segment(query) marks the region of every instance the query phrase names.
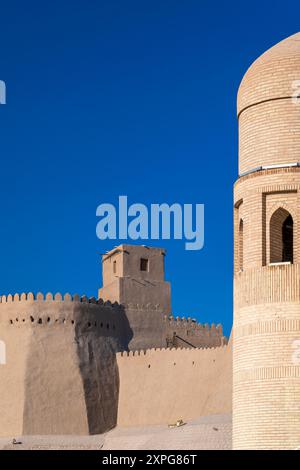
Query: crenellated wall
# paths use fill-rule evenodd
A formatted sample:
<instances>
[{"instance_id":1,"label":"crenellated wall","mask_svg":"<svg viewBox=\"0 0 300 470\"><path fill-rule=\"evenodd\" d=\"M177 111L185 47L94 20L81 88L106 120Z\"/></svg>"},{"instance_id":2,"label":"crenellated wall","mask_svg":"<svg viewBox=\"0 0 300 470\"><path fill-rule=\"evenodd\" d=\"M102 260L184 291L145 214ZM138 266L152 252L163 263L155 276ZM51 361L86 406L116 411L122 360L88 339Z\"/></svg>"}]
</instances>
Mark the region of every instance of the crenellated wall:
<instances>
[{"instance_id":1,"label":"crenellated wall","mask_svg":"<svg viewBox=\"0 0 300 470\"><path fill-rule=\"evenodd\" d=\"M115 426L117 418L119 380L115 353L127 348L132 333L122 306L84 297L57 294L55 295L29 294L2 296L0 306L0 340L6 344L6 364L0 366L0 435L45 434L93 434L103 432Z\"/></svg>"},{"instance_id":2,"label":"crenellated wall","mask_svg":"<svg viewBox=\"0 0 300 470\"><path fill-rule=\"evenodd\" d=\"M167 342L165 346L174 347L194 347L198 348L209 347L218 347L227 344L228 340L223 334L222 325L208 324L202 324L190 318L181 317L165 316L165 325Z\"/></svg>"},{"instance_id":3,"label":"crenellated wall","mask_svg":"<svg viewBox=\"0 0 300 470\"><path fill-rule=\"evenodd\" d=\"M129 350L135 350L170 347L183 347L190 348L217 347L228 343L228 338L223 335L222 325L216 325L202 324L190 318L167 316L159 304L134 304L130 303L123 305L133 335L129 345Z\"/></svg>"},{"instance_id":4,"label":"crenellated wall","mask_svg":"<svg viewBox=\"0 0 300 470\"><path fill-rule=\"evenodd\" d=\"M59 293L54 294L50 293L45 295L41 293L33 294L34 293L0 296L0 324L5 324L17 326L50 326L54 324L68 325L70 324L83 329L90 329L99 328L103 336L111 335L116 336L123 336L124 332L124 319L122 315L124 308L116 302L112 304L109 300L105 302L101 299L96 300L94 297L89 298L76 294L72 296L68 293L63 295Z\"/></svg>"},{"instance_id":5,"label":"crenellated wall","mask_svg":"<svg viewBox=\"0 0 300 470\"><path fill-rule=\"evenodd\" d=\"M0 297L0 340L5 348L5 362L0 361L0 435L69 434L96 434L104 432L115 426L117 422L124 424L152 423L177 418L178 413L189 419L201 414L226 411L228 407L230 379L230 353L224 348L209 349L227 343L220 326L202 325L190 319L167 317L159 303L128 303L123 305L77 295L23 293ZM156 387L161 397L170 397L176 388L176 406L162 403L156 408ZM174 347L179 348L185 344L186 349L160 349L153 354L153 348ZM147 350L146 354L137 352L122 353L116 357L116 353L131 350ZM182 380L186 386L176 387L177 380ZM133 412L136 397L137 413ZM207 349L195 349L198 345ZM138 358L133 363L130 358ZM119 397L120 382L122 392Z\"/></svg>"},{"instance_id":6,"label":"crenellated wall","mask_svg":"<svg viewBox=\"0 0 300 470\"><path fill-rule=\"evenodd\" d=\"M136 426L173 423L179 419L188 420L207 415L232 413L232 358L231 343L222 347L201 349L153 349L145 351L117 353L117 358L120 380L120 390L118 416L118 425L123 426Z\"/></svg>"},{"instance_id":7,"label":"crenellated wall","mask_svg":"<svg viewBox=\"0 0 300 470\"><path fill-rule=\"evenodd\" d=\"M219 346L226 343L228 339L223 336L221 325L216 326L202 325L189 318L174 318L171 314L171 284L165 280L164 268L166 251L161 248L133 245L120 245L103 255L102 259L103 277L103 286L99 291L99 296L106 300L116 300L124 307L128 321L132 330L132 336L129 346L130 350L170 347L210 347ZM146 269L141 270L141 260L146 261Z\"/></svg>"}]
</instances>

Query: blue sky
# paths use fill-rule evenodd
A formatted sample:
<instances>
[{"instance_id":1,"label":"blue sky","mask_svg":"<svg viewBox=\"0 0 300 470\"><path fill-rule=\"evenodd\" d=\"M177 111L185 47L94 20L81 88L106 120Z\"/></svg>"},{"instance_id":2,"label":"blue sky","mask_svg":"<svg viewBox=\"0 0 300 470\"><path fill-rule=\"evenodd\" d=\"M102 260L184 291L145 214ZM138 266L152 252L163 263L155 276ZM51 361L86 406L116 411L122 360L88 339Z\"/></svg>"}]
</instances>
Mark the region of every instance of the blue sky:
<instances>
[{"instance_id":1,"label":"blue sky","mask_svg":"<svg viewBox=\"0 0 300 470\"><path fill-rule=\"evenodd\" d=\"M236 93L243 74L254 59L272 45L299 30L299 1L253 1L249 3L233 1L107 1L62 0L52 2L0 0L0 43L1 47L0 78L7 84L7 104L0 107L0 153L1 159L0 292L55 291L95 295L101 283L100 255L119 241L99 241L96 236L96 207L103 202L117 203L118 195L127 195L130 203L205 203L205 245L202 251L186 251L182 241L161 241L151 244L167 247L166 277L172 282L173 314L196 317L201 322L222 322L228 335L232 321L232 187L237 175L237 144Z\"/></svg>"}]
</instances>

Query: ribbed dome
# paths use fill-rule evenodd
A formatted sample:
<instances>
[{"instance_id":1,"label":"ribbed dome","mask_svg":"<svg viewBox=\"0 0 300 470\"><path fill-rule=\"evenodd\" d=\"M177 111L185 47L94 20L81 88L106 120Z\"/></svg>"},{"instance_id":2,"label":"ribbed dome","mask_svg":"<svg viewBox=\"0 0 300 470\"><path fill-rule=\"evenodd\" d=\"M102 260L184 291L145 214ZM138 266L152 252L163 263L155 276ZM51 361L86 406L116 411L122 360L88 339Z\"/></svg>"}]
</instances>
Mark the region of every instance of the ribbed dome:
<instances>
[{"instance_id":1,"label":"ribbed dome","mask_svg":"<svg viewBox=\"0 0 300 470\"><path fill-rule=\"evenodd\" d=\"M274 99L291 97L293 94L293 82L300 79L300 32L280 42L260 56L250 67L246 73L241 83L238 94L238 114L246 108L255 104Z\"/></svg>"}]
</instances>

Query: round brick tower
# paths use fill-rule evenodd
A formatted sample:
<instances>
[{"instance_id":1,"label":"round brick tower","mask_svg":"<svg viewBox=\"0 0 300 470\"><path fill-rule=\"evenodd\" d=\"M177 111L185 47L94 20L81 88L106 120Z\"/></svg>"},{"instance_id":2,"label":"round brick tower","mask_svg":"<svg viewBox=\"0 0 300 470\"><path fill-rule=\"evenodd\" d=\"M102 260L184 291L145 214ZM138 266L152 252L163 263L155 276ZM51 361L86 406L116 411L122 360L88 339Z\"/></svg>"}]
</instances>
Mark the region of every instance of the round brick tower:
<instances>
[{"instance_id":1,"label":"round brick tower","mask_svg":"<svg viewBox=\"0 0 300 470\"><path fill-rule=\"evenodd\" d=\"M242 80L238 95L239 143L239 176L234 189L234 307L233 398L233 449L292 449L300 447L300 162L300 32L281 42L266 52L254 62Z\"/></svg>"}]
</instances>

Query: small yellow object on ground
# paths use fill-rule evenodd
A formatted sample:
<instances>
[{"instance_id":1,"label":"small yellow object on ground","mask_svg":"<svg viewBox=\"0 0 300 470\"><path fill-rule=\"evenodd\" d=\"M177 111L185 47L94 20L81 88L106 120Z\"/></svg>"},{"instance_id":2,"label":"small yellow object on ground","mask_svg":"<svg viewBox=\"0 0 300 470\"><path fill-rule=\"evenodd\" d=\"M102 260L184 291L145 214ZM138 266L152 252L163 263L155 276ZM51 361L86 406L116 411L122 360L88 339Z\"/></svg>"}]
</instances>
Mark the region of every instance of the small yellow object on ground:
<instances>
[{"instance_id":1,"label":"small yellow object on ground","mask_svg":"<svg viewBox=\"0 0 300 470\"><path fill-rule=\"evenodd\" d=\"M169 428L173 428L182 426L186 424L182 419L180 419L176 421L177 422L173 424L169 424L168 426Z\"/></svg>"}]
</instances>

